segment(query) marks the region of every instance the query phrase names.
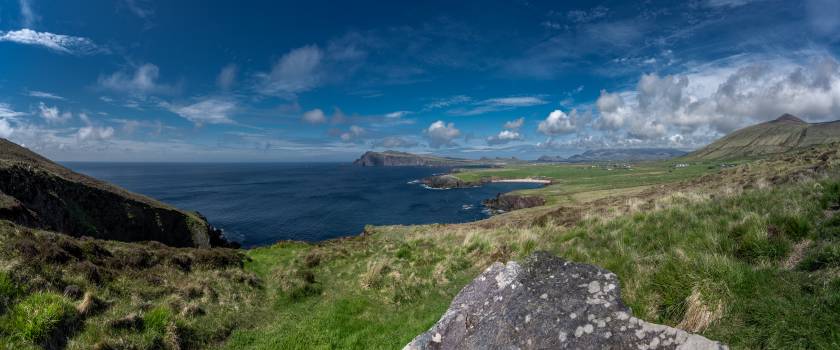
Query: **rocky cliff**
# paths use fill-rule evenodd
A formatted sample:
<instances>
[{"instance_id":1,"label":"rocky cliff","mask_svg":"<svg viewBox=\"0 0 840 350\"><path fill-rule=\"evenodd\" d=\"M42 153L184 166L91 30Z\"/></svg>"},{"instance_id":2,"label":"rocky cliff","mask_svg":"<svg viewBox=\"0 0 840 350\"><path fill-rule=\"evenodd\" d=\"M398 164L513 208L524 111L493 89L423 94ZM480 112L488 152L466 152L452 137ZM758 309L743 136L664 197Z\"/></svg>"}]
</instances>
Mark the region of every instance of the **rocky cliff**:
<instances>
[{"instance_id":1,"label":"rocky cliff","mask_svg":"<svg viewBox=\"0 0 840 350\"><path fill-rule=\"evenodd\" d=\"M590 265L568 262L546 253L534 253L522 266L512 261L506 264L496 263L487 269L457 295L444 315L431 329L412 340L403 350L438 349L690 349L728 349L725 345L675 328L649 323L633 317L630 310L621 302L619 282L616 275L606 270Z\"/></svg>"},{"instance_id":2,"label":"rocky cliff","mask_svg":"<svg viewBox=\"0 0 840 350\"><path fill-rule=\"evenodd\" d=\"M86 236L103 239L123 241L156 241L178 247L194 246L203 247L228 245L218 229L213 228L199 213L183 211L154 200L72 171L18 145L0 138L0 218L30 227L51 230L75 236Z\"/></svg>"}]
</instances>

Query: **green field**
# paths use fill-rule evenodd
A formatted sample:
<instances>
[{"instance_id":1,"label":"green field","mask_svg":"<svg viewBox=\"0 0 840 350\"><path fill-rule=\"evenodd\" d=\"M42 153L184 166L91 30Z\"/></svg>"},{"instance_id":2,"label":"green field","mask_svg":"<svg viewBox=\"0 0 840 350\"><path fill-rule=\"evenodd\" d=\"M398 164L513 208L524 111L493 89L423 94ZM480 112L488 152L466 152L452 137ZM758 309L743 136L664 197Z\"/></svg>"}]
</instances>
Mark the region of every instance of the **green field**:
<instances>
[{"instance_id":1,"label":"green field","mask_svg":"<svg viewBox=\"0 0 840 350\"><path fill-rule=\"evenodd\" d=\"M600 191L613 191L629 189L633 188L680 181L719 172L721 163L715 162L693 162L687 167L677 168L673 166L680 162L670 161L631 164L628 169L621 166L602 164L598 165L582 164L544 164L511 166L499 169L472 169L459 171L453 174L464 181L477 182L483 178L517 179L528 178L545 178L553 180L553 184L540 189L519 191L520 194L539 195L545 197L551 205L570 201L574 202L578 200L577 194L587 193L594 194Z\"/></svg>"}]
</instances>

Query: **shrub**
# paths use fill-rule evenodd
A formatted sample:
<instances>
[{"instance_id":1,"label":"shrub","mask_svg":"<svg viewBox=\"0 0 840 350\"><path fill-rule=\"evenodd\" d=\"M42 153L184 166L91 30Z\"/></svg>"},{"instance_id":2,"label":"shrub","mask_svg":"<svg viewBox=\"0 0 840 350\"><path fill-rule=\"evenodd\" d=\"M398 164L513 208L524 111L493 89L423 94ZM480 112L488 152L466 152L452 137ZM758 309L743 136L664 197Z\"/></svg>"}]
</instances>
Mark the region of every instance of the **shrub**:
<instances>
[{"instance_id":1,"label":"shrub","mask_svg":"<svg viewBox=\"0 0 840 350\"><path fill-rule=\"evenodd\" d=\"M28 296L13 307L3 320L2 327L6 333L12 337L26 342L39 343L54 335L60 328L75 316L75 311L71 303L60 295L47 292L39 292Z\"/></svg>"}]
</instances>

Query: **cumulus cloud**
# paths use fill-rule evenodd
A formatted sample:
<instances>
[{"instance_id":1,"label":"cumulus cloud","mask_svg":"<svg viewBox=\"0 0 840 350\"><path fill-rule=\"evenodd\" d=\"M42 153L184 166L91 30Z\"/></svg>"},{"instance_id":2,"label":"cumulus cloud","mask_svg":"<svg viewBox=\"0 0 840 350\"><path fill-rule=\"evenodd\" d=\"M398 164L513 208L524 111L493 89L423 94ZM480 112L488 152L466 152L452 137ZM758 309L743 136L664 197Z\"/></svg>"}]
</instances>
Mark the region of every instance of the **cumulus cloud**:
<instances>
[{"instance_id":1,"label":"cumulus cloud","mask_svg":"<svg viewBox=\"0 0 840 350\"><path fill-rule=\"evenodd\" d=\"M538 131L546 135L553 136L567 134L575 132L577 129L577 113L574 109L569 116L561 110L555 110L548 115L548 116L545 120L540 122L538 126Z\"/></svg>"},{"instance_id":2,"label":"cumulus cloud","mask_svg":"<svg viewBox=\"0 0 840 350\"><path fill-rule=\"evenodd\" d=\"M178 115L192 122L197 126L201 126L205 124L232 124L233 120L229 116L237 107L235 103L231 100L219 98L207 98L203 100L189 105L176 105L164 104L163 106Z\"/></svg>"},{"instance_id":3,"label":"cumulus cloud","mask_svg":"<svg viewBox=\"0 0 840 350\"><path fill-rule=\"evenodd\" d=\"M327 120L326 116L322 110L317 108L312 110L305 112L302 117L303 121L312 124L321 124L326 122Z\"/></svg>"},{"instance_id":4,"label":"cumulus cloud","mask_svg":"<svg viewBox=\"0 0 840 350\"><path fill-rule=\"evenodd\" d=\"M159 93L170 93L176 90L173 86L159 83L160 69L155 65L150 63L146 63L135 68L134 72L119 71L107 76L100 76L98 82L101 87L115 91L137 95L143 95Z\"/></svg>"},{"instance_id":5,"label":"cumulus cloud","mask_svg":"<svg viewBox=\"0 0 840 350\"><path fill-rule=\"evenodd\" d=\"M44 32L39 32L25 28L20 30L0 32L0 42L11 42L28 45L40 46L51 50L57 52L76 55L84 55L93 54L102 51L94 42L87 38Z\"/></svg>"},{"instance_id":6,"label":"cumulus cloud","mask_svg":"<svg viewBox=\"0 0 840 350\"><path fill-rule=\"evenodd\" d=\"M50 107L42 102L38 104L39 115L49 123L64 123L72 118L72 114L66 111L62 113L56 106Z\"/></svg>"},{"instance_id":7,"label":"cumulus cloud","mask_svg":"<svg viewBox=\"0 0 840 350\"><path fill-rule=\"evenodd\" d=\"M429 145L434 148L439 148L445 146L451 146L455 144L454 139L458 138L461 134L460 130L455 127L454 123L446 123L440 120L433 123L425 130L425 134L429 142Z\"/></svg>"},{"instance_id":8,"label":"cumulus cloud","mask_svg":"<svg viewBox=\"0 0 840 350\"><path fill-rule=\"evenodd\" d=\"M217 84L220 88L224 90L228 90L233 87L236 80L238 69L237 65L233 64L230 64L222 68L217 78Z\"/></svg>"},{"instance_id":9,"label":"cumulus cloud","mask_svg":"<svg viewBox=\"0 0 840 350\"><path fill-rule=\"evenodd\" d=\"M57 95L52 93L34 90L27 91L27 95L31 97L50 99L60 100L64 100L64 97L60 96Z\"/></svg>"},{"instance_id":10,"label":"cumulus cloud","mask_svg":"<svg viewBox=\"0 0 840 350\"><path fill-rule=\"evenodd\" d=\"M359 138L367 131L363 128L352 124L347 132L342 132L339 136L342 142L355 142L359 140Z\"/></svg>"},{"instance_id":11,"label":"cumulus cloud","mask_svg":"<svg viewBox=\"0 0 840 350\"><path fill-rule=\"evenodd\" d=\"M639 79L635 90L613 93L602 91L596 103L600 116L594 125L599 129L641 140L659 140L663 142L675 142L696 143L696 139L708 139L748 125L773 119L784 113L790 113L811 121L823 121L833 119L840 114L840 65L833 57L822 55L812 55L801 62L784 59L743 59L721 65L710 65L679 75L666 75L646 74Z\"/></svg>"},{"instance_id":12,"label":"cumulus cloud","mask_svg":"<svg viewBox=\"0 0 840 350\"><path fill-rule=\"evenodd\" d=\"M488 145L497 145L506 144L513 141L521 140L523 139L521 135L518 131L510 130L503 130L497 135L491 136L486 139Z\"/></svg>"},{"instance_id":13,"label":"cumulus cloud","mask_svg":"<svg viewBox=\"0 0 840 350\"><path fill-rule=\"evenodd\" d=\"M257 90L262 94L282 97L287 98L293 97L302 92L308 91L320 85L323 79L321 68L324 55L323 51L316 45L309 45L292 50L285 54L275 63L270 72L266 73L260 73L256 76L260 81Z\"/></svg>"},{"instance_id":14,"label":"cumulus cloud","mask_svg":"<svg viewBox=\"0 0 840 350\"><path fill-rule=\"evenodd\" d=\"M14 129L10 123L9 121L8 121L4 118L0 118L0 137L5 138L7 138L11 136L14 131Z\"/></svg>"},{"instance_id":15,"label":"cumulus cloud","mask_svg":"<svg viewBox=\"0 0 840 350\"><path fill-rule=\"evenodd\" d=\"M513 130L517 130L521 128L524 123L524 119L525 118L521 117L515 120L506 122L503 127L505 128L503 129Z\"/></svg>"}]
</instances>

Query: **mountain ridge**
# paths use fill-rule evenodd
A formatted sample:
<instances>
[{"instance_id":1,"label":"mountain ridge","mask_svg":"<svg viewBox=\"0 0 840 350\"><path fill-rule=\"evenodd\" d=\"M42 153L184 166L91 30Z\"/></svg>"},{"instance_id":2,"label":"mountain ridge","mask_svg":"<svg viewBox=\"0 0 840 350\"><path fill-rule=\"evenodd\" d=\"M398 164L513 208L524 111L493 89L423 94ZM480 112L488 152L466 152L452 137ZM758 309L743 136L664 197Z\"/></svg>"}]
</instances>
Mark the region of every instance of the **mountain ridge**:
<instances>
[{"instance_id":1,"label":"mountain ridge","mask_svg":"<svg viewBox=\"0 0 840 350\"><path fill-rule=\"evenodd\" d=\"M840 142L840 120L816 123L809 123L791 114L785 113L776 119L746 127L735 131L702 148L690 153L683 158L687 160L727 160L743 158L753 158L782 153L795 149L821 144Z\"/></svg>"}]
</instances>

